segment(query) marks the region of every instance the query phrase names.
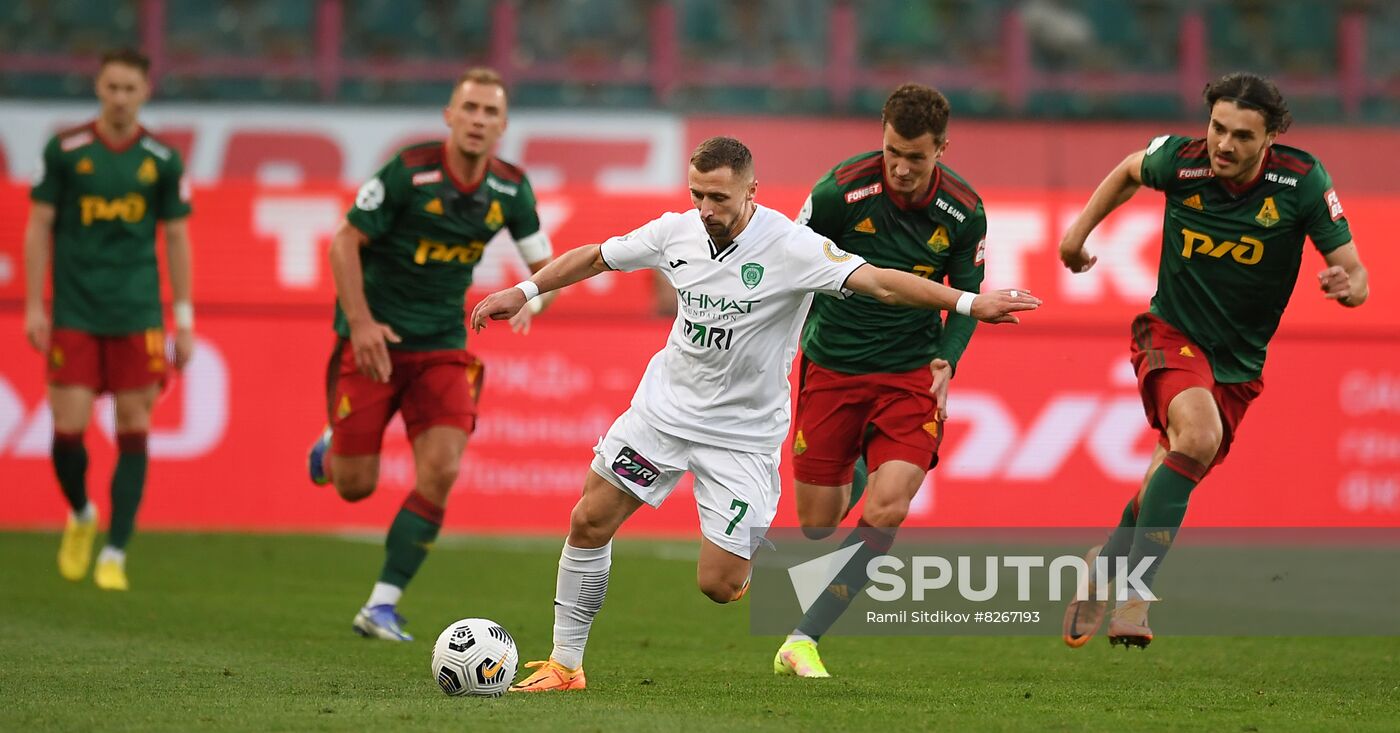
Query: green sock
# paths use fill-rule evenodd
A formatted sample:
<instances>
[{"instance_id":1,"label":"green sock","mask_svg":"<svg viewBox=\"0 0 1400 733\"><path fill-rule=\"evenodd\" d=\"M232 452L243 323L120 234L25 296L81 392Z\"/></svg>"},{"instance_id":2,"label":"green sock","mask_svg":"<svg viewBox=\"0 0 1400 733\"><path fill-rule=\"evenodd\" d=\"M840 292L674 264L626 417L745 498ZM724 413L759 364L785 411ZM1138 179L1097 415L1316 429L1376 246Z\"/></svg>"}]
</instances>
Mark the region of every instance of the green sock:
<instances>
[{"instance_id":1,"label":"green sock","mask_svg":"<svg viewBox=\"0 0 1400 733\"><path fill-rule=\"evenodd\" d=\"M404 589L416 573L428 554L429 548L438 535L445 512L416 491L409 494L395 518L386 537L386 555L380 581Z\"/></svg>"},{"instance_id":2,"label":"green sock","mask_svg":"<svg viewBox=\"0 0 1400 733\"><path fill-rule=\"evenodd\" d=\"M133 534L136 516L142 497L148 465L147 436L145 432L120 433L117 437L119 454L111 485L111 516L107 544L119 549L124 549Z\"/></svg>"},{"instance_id":3,"label":"green sock","mask_svg":"<svg viewBox=\"0 0 1400 733\"><path fill-rule=\"evenodd\" d=\"M849 501L846 511L848 512L856 506L863 494L868 482L869 474L865 457L859 457L854 466L854 472Z\"/></svg>"},{"instance_id":4,"label":"green sock","mask_svg":"<svg viewBox=\"0 0 1400 733\"><path fill-rule=\"evenodd\" d=\"M1138 514L1136 510L1136 494L1125 507L1118 526L1111 533L1108 540L1104 543L1099 556L1108 560L1108 579L1115 577L1118 558L1126 558L1132 546L1136 527Z\"/></svg>"},{"instance_id":5,"label":"green sock","mask_svg":"<svg viewBox=\"0 0 1400 733\"><path fill-rule=\"evenodd\" d=\"M88 463L88 455L84 445L82 433L62 433L55 431L51 449L51 458L60 488L72 511L76 513L82 511L88 504L85 480Z\"/></svg>"},{"instance_id":6,"label":"green sock","mask_svg":"<svg viewBox=\"0 0 1400 733\"><path fill-rule=\"evenodd\" d=\"M869 581L867 567L870 560L887 553L894 539L895 529L874 528L861 517L856 528L842 541L841 548L845 548L863 540L863 544L836 575L826 590L814 601L796 627L797 631L817 640L833 626Z\"/></svg>"},{"instance_id":7,"label":"green sock","mask_svg":"<svg viewBox=\"0 0 1400 733\"><path fill-rule=\"evenodd\" d=\"M1155 576L1183 521L1191 492L1207 472L1208 467L1182 453L1169 452L1164 461L1148 482L1144 491L1127 566L1129 573L1146 557L1155 557L1142 576L1143 584L1150 589Z\"/></svg>"}]
</instances>

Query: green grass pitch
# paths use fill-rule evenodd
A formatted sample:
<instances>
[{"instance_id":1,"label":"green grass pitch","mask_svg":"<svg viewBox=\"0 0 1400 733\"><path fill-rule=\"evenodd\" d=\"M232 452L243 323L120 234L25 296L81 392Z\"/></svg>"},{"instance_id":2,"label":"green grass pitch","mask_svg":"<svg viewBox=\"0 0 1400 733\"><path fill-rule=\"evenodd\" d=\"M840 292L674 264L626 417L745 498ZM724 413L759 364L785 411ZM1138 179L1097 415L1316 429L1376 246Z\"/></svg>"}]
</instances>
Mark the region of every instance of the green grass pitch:
<instances>
[{"instance_id":1,"label":"green grass pitch","mask_svg":"<svg viewBox=\"0 0 1400 733\"><path fill-rule=\"evenodd\" d=\"M260 730L506 730L567 731L661 730L1178 730L1257 731L1400 730L1400 638L1161 638L1147 651L1112 649L1101 638L1082 650L1067 650L1057 638L832 638L821 645L833 680L775 678L770 665L779 638L750 636L746 602L718 607L694 590L694 543L617 542L609 597L592 635L586 663L590 687L586 692L507 696L496 700L446 698L427 671L432 639L459 616L485 616L505 624L521 646L522 663L548 654L558 539L444 538L400 605L419 640L405 645L363 640L350 632L350 621L375 578L382 555L377 542L298 536L147 534L136 537L128 567L134 591L116 595L60 579L55 568L56 534L3 533L0 545L0 730Z\"/></svg>"}]
</instances>

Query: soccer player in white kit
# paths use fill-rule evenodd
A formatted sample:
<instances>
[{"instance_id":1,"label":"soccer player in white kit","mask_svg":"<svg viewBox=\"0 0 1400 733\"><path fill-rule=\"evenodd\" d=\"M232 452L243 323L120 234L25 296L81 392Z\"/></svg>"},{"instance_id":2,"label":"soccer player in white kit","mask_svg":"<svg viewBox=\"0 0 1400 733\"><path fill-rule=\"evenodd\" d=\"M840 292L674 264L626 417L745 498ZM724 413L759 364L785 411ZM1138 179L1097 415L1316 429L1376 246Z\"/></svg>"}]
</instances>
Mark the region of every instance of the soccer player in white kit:
<instances>
[{"instance_id":1,"label":"soccer player in white kit","mask_svg":"<svg viewBox=\"0 0 1400 733\"><path fill-rule=\"evenodd\" d=\"M687 177L694 210L666 214L625 235L570 251L515 287L489 295L472 310L471 325L479 331L487 320L508 319L537 294L559 289L605 271L660 270L676 288L679 308L665 347L652 357L630 405L598 443L560 560L555 599L554 648L548 660L528 663L536 671L510 689L517 691L584 689L582 658L589 629L606 596L612 538L625 520L643 504L658 508L687 471L692 472L702 534L697 580L702 593L719 604L737 600L746 593L753 551L776 512L780 492L779 451L789 429L789 374L812 293L838 297L859 291L893 305L959 311L993 323L1017 323L1015 312L1037 308L1040 301L1020 289L971 294L901 272L874 267L779 213L754 203L756 187L751 153L739 140L720 136L700 143L691 158Z\"/></svg>"}]
</instances>

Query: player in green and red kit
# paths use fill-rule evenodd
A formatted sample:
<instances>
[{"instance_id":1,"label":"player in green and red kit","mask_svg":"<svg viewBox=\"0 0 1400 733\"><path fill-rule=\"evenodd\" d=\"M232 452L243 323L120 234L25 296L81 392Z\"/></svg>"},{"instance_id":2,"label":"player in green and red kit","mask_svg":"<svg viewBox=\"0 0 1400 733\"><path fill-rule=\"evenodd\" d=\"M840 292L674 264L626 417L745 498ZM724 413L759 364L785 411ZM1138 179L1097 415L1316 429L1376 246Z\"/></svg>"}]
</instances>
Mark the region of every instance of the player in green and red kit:
<instances>
[{"instance_id":1,"label":"player in green and red kit","mask_svg":"<svg viewBox=\"0 0 1400 733\"><path fill-rule=\"evenodd\" d=\"M97 528L97 513L86 492L88 457L83 439L97 394L108 392L114 395L118 457L111 483L111 514L107 543L99 555L93 581L104 590L128 590L124 551L133 533L147 473L147 437L156 397L169 376L156 249L157 223L164 225L176 327L174 368L183 368L191 356L194 342L191 297L191 254L186 219L192 213L179 152L140 127L137 116L149 93L149 60L133 50L105 53L94 87L101 106L97 120L55 135L44 148L42 168L31 191L32 206L25 234L25 330L30 343L47 357L48 396L54 424L52 458L58 482L71 509L57 558L61 575L72 582L86 577ZM45 279L52 276L52 317L44 307Z\"/></svg>"},{"instance_id":2,"label":"player in green and red kit","mask_svg":"<svg viewBox=\"0 0 1400 733\"><path fill-rule=\"evenodd\" d=\"M829 677L815 646L865 584L867 560L887 551L928 471L937 464L948 385L977 322L961 312L938 313L893 307L859 294L845 300L815 296L801 339L803 353L793 449L797 512L804 531L815 539L829 535L860 498L869 466L869 493L856 529L842 544L864 543L822 596L813 604L776 654L774 672L809 677ZM947 147L948 102L939 91L908 83L893 92L883 107L883 149L848 158L817 182L798 221L876 266L905 271L975 294L981 287L986 219L979 195L940 160Z\"/></svg>"},{"instance_id":3,"label":"player in green and red kit","mask_svg":"<svg viewBox=\"0 0 1400 733\"><path fill-rule=\"evenodd\" d=\"M532 186L521 169L493 157L492 150L507 125L507 95L496 72L477 68L462 74L444 111L449 139L406 147L359 189L354 205L333 240L330 255L338 296L334 327L338 337L327 372L328 427L312 449L308 462L313 483L333 483L341 498L354 502L370 496L377 486L381 437L395 411L402 415L415 459L415 486L391 524L386 540L386 559L378 582L352 624L355 631L367 637L409 642L396 608L403 590L419 568L438 533L469 434L473 431L484 366L466 350L465 295L487 243L503 228L509 232L533 273L552 261L550 241L540 227ZM515 330L528 330L530 319L547 302L542 298L511 321Z\"/></svg>"},{"instance_id":4,"label":"player in green and red kit","mask_svg":"<svg viewBox=\"0 0 1400 733\"><path fill-rule=\"evenodd\" d=\"M1210 117L1205 139L1163 135L1123 161L1101 184L1060 243L1060 259L1073 272L1085 272L1097 262L1084 245L1094 227L1144 185L1163 192L1166 204L1157 292L1148 311L1133 320L1131 354L1149 423L1161 437L1141 488L1128 503L1107 543L1090 551L1090 558L1106 556L1111 573L1125 556L1130 569L1146 563L1141 580L1148 589L1183 520L1192 489L1227 455L1247 407L1261 393L1265 353L1296 283L1306 236L1328 264L1317 276L1324 296L1350 308L1363 304L1368 296L1368 280L1331 179L1319 161L1304 151L1275 143L1291 122L1287 106L1271 80L1240 72L1207 84L1204 95ZM1146 613L1152 595L1122 588L1108 628L1109 642L1144 647L1153 639ZM1095 633L1106 611L1106 601L1072 601L1065 616L1064 640L1072 647L1083 646Z\"/></svg>"}]
</instances>

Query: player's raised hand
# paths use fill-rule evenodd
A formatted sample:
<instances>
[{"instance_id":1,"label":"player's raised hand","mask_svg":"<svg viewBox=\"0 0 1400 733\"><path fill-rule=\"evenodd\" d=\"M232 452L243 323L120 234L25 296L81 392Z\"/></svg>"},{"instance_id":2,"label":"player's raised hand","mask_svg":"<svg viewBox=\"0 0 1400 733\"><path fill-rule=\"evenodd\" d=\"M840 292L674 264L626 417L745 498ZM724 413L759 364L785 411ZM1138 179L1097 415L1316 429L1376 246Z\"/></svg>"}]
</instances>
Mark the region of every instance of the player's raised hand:
<instances>
[{"instance_id":1,"label":"player's raised hand","mask_svg":"<svg viewBox=\"0 0 1400 733\"><path fill-rule=\"evenodd\" d=\"M39 352L48 355L51 339L51 322L47 313L42 306L35 308L26 308L24 326L26 336L32 346Z\"/></svg>"},{"instance_id":2,"label":"player's raised hand","mask_svg":"<svg viewBox=\"0 0 1400 733\"><path fill-rule=\"evenodd\" d=\"M534 313L531 307L523 307L513 316L509 320L509 324L513 333L524 335L529 334Z\"/></svg>"},{"instance_id":3,"label":"player's raised hand","mask_svg":"<svg viewBox=\"0 0 1400 733\"><path fill-rule=\"evenodd\" d=\"M470 320L473 330L479 333L486 325L486 320L502 320L514 318L526 304L525 293L515 286L491 294L478 303L472 312Z\"/></svg>"},{"instance_id":4,"label":"player's raised hand","mask_svg":"<svg viewBox=\"0 0 1400 733\"><path fill-rule=\"evenodd\" d=\"M174 365L176 369L181 370L187 365L192 357L194 349L194 336L191 328L177 328L174 341Z\"/></svg>"},{"instance_id":5,"label":"player's raised hand","mask_svg":"<svg viewBox=\"0 0 1400 733\"><path fill-rule=\"evenodd\" d=\"M1043 302L1026 289L1003 289L990 292L977 294L972 303L971 315L981 321L992 323L1020 323L1014 312L1034 310Z\"/></svg>"},{"instance_id":6,"label":"player's raised hand","mask_svg":"<svg viewBox=\"0 0 1400 733\"><path fill-rule=\"evenodd\" d=\"M1344 302L1351 296L1351 285L1350 276L1346 269L1338 264L1322 270L1318 274L1319 285L1328 300L1340 300Z\"/></svg>"},{"instance_id":7,"label":"player's raised hand","mask_svg":"<svg viewBox=\"0 0 1400 733\"><path fill-rule=\"evenodd\" d=\"M401 339L388 325L377 322L371 319L350 324L352 348L356 366L359 371L375 381L383 383L388 383L392 370L392 364L387 346L389 342L400 343Z\"/></svg>"},{"instance_id":8,"label":"player's raised hand","mask_svg":"<svg viewBox=\"0 0 1400 733\"><path fill-rule=\"evenodd\" d=\"M948 386L952 375L950 362L940 358L933 360L930 364L932 375L932 383L929 391L935 397L938 418L945 421L947 417L946 407Z\"/></svg>"}]
</instances>

